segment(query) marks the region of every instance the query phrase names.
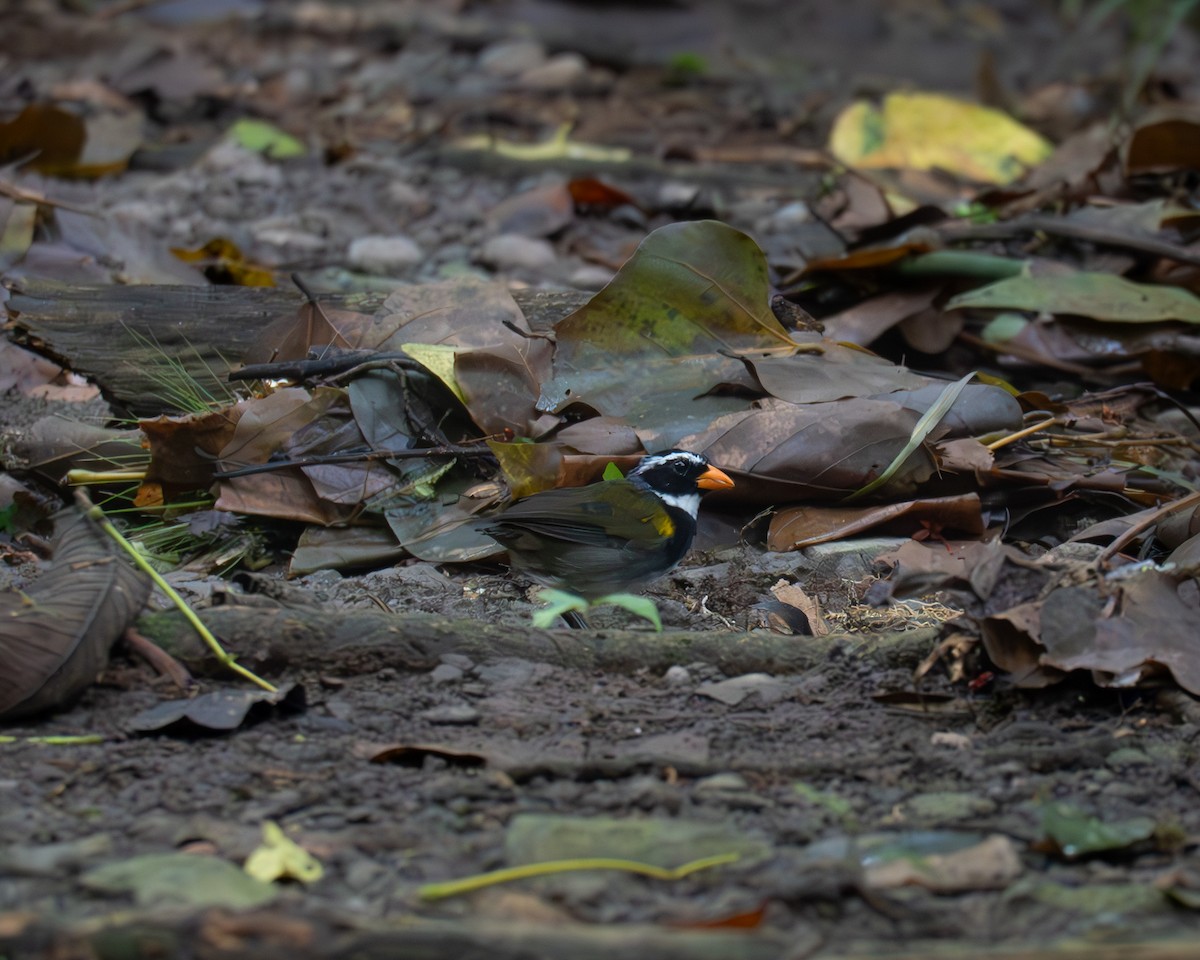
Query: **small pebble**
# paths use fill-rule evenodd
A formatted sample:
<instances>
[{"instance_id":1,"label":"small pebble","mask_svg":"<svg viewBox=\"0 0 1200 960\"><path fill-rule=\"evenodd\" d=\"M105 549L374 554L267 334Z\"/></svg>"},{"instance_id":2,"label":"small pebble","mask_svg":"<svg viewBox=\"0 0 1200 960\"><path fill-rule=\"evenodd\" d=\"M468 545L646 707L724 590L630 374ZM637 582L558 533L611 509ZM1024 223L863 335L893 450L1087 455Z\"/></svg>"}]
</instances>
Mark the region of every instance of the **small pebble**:
<instances>
[{"instance_id":1,"label":"small pebble","mask_svg":"<svg viewBox=\"0 0 1200 960\"><path fill-rule=\"evenodd\" d=\"M564 52L550 58L543 63L522 71L518 78L518 83L523 87L534 90L557 90L571 87L586 76L588 63L582 55L572 52Z\"/></svg>"},{"instance_id":2,"label":"small pebble","mask_svg":"<svg viewBox=\"0 0 1200 960\"><path fill-rule=\"evenodd\" d=\"M932 734L930 740L931 745L936 746L947 747L960 750L970 749L972 743L970 738L962 734L955 733L944 731L939 731Z\"/></svg>"},{"instance_id":3,"label":"small pebble","mask_svg":"<svg viewBox=\"0 0 1200 960\"><path fill-rule=\"evenodd\" d=\"M499 78L515 77L543 65L546 61L546 52L542 44L531 40L511 40L494 43L488 46L479 54L478 64L489 75Z\"/></svg>"},{"instance_id":4,"label":"small pebble","mask_svg":"<svg viewBox=\"0 0 1200 960\"><path fill-rule=\"evenodd\" d=\"M430 679L435 683L439 684L454 683L460 681L464 675L464 671L457 667L446 663L442 663L433 669L430 674Z\"/></svg>"},{"instance_id":5,"label":"small pebble","mask_svg":"<svg viewBox=\"0 0 1200 960\"><path fill-rule=\"evenodd\" d=\"M485 242L479 251L478 257L481 262L497 270L509 270L518 269L537 270L552 265L557 259L554 247L544 239L528 237L513 233L506 233L491 238Z\"/></svg>"},{"instance_id":6,"label":"small pebble","mask_svg":"<svg viewBox=\"0 0 1200 960\"><path fill-rule=\"evenodd\" d=\"M699 793L707 793L740 791L748 789L748 782L739 774L731 772L725 772L708 776L697 780L695 784L695 790Z\"/></svg>"},{"instance_id":7,"label":"small pebble","mask_svg":"<svg viewBox=\"0 0 1200 960\"><path fill-rule=\"evenodd\" d=\"M586 265L574 270L569 279L569 284L577 289L588 291L598 291L608 284L613 278L613 272L606 268L593 265Z\"/></svg>"},{"instance_id":8,"label":"small pebble","mask_svg":"<svg viewBox=\"0 0 1200 960\"><path fill-rule=\"evenodd\" d=\"M368 236L358 238L351 242L347 255L348 262L352 268L369 274L392 275L403 272L415 266L424 259L424 254L420 247L409 237L401 235L391 236Z\"/></svg>"},{"instance_id":9,"label":"small pebble","mask_svg":"<svg viewBox=\"0 0 1200 960\"><path fill-rule=\"evenodd\" d=\"M418 716L430 723L442 725L472 725L478 723L480 716L478 709L465 704L452 704L434 707L420 712Z\"/></svg>"},{"instance_id":10,"label":"small pebble","mask_svg":"<svg viewBox=\"0 0 1200 960\"><path fill-rule=\"evenodd\" d=\"M692 679L690 673L687 668L679 665L673 665L665 673L664 678L668 684L676 686L684 685L690 683Z\"/></svg>"}]
</instances>

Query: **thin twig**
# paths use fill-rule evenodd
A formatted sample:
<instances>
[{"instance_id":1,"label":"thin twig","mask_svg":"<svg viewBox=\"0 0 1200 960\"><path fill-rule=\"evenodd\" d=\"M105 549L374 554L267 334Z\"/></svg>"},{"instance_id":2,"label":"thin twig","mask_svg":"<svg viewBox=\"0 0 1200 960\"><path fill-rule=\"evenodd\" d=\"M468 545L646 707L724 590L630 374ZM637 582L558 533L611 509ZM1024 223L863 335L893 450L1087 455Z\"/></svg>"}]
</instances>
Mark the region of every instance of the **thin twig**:
<instances>
[{"instance_id":1,"label":"thin twig","mask_svg":"<svg viewBox=\"0 0 1200 960\"><path fill-rule=\"evenodd\" d=\"M1101 551L1096 560L1096 567L1106 566L1113 557L1144 532L1158 523L1165 517L1192 505L1200 505L1200 491L1196 491L1161 507L1139 520L1117 537Z\"/></svg>"},{"instance_id":2,"label":"thin twig","mask_svg":"<svg viewBox=\"0 0 1200 960\"><path fill-rule=\"evenodd\" d=\"M947 241L958 242L967 240L1003 239L1028 233L1042 232L1051 235L1084 241L1103 246L1127 249L1187 264L1200 266L1200 253L1164 240L1119 232L1100 226L1085 224L1062 218L1034 214L1008 221L958 228L945 226L940 232Z\"/></svg>"}]
</instances>

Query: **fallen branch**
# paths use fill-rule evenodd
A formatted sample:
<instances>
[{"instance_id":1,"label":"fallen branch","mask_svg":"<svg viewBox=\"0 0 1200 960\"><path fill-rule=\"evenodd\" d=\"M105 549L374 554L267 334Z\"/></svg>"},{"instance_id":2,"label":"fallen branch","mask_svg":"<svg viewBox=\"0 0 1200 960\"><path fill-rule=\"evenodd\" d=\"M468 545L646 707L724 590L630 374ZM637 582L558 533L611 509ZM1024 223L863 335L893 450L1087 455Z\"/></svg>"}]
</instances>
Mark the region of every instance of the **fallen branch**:
<instances>
[{"instance_id":1,"label":"fallen branch","mask_svg":"<svg viewBox=\"0 0 1200 960\"><path fill-rule=\"evenodd\" d=\"M641 630L545 630L434 616L404 616L369 610L264 609L259 607L218 607L203 612L210 629L238 652L238 661L268 672L316 670L326 674L360 675L386 668L420 671L433 669L447 653L464 655L479 663L515 657L578 670L632 673L641 670L661 672L672 666L700 662L711 664L730 676L754 672L794 674L817 668L836 658L863 659L887 669L910 669L922 660L936 641L936 627L876 636L831 634L819 638L782 635L768 632L669 631L660 634ZM181 615L169 612L143 613L138 628L198 673L215 667Z\"/></svg>"}]
</instances>

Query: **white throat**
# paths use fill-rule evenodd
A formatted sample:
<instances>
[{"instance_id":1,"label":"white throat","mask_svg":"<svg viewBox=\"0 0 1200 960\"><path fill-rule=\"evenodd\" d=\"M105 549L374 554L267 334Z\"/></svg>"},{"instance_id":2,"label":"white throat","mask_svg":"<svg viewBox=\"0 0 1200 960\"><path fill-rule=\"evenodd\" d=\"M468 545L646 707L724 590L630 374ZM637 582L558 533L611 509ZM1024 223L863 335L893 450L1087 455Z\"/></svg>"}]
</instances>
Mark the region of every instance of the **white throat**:
<instances>
[{"instance_id":1,"label":"white throat","mask_svg":"<svg viewBox=\"0 0 1200 960\"><path fill-rule=\"evenodd\" d=\"M657 494L666 503L689 514L693 519L697 518L701 497L699 492L695 493L679 495L675 494Z\"/></svg>"}]
</instances>

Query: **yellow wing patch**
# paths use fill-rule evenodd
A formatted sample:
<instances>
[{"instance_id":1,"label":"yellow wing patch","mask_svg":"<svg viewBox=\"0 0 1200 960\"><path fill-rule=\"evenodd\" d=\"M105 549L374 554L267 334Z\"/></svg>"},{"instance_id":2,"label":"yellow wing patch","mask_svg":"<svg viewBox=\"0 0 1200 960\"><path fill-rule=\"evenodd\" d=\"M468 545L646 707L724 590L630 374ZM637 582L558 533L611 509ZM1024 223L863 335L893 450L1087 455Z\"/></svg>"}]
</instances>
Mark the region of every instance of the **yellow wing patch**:
<instances>
[{"instance_id":1,"label":"yellow wing patch","mask_svg":"<svg viewBox=\"0 0 1200 960\"><path fill-rule=\"evenodd\" d=\"M642 522L647 522L652 523L657 533L664 538L669 538L673 536L676 526L666 511L662 510L658 510L649 516L644 518Z\"/></svg>"}]
</instances>

